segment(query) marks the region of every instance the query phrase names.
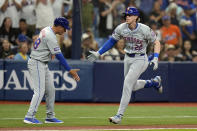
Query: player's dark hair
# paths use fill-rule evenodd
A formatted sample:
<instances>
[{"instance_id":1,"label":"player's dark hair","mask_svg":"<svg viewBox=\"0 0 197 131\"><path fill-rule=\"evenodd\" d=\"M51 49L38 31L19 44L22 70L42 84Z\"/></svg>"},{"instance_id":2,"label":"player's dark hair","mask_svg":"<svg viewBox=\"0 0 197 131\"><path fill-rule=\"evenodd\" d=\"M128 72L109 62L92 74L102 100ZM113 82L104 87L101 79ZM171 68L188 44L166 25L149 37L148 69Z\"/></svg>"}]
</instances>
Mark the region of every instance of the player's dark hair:
<instances>
[{"instance_id":1,"label":"player's dark hair","mask_svg":"<svg viewBox=\"0 0 197 131\"><path fill-rule=\"evenodd\" d=\"M22 18L18 21L21 22L27 23L26 22L26 20Z\"/></svg>"},{"instance_id":2,"label":"player's dark hair","mask_svg":"<svg viewBox=\"0 0 197 131\"><path fill-rule=\"evenodd\" d=\"M140 22L140 17L138 15L138 19L137 17L136 22Z\"/></svg>"}]
</instances>

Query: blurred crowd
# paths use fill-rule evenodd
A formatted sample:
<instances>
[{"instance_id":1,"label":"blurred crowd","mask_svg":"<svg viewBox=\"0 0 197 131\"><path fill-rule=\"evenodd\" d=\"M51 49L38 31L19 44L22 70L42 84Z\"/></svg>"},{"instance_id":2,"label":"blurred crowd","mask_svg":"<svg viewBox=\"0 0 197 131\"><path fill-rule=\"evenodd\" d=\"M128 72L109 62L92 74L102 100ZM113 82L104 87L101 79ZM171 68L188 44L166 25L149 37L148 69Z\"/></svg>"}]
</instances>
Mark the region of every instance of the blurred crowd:
<instances>
[{"instance_id":1,"label":"blurred crowd","mask_svg":"<svg viewBox=\"0 0 197 131\"><path fill-rule=\"evenodd\" d=\"M97 51L111 35L115 27L125 21L122 14L128 6L133 6L139 9L140 15L140 22L150 26L155 32L161 43L161 51L159 59L161 61L168 61L172 62L177 61L190 61L197 62L197 0L81 0L81 23L82 27L81 46L82 51L81 58L83 60L87 58L91 49ZM41 29L47 26L52 26L54 18L61 16L66 17L70 23L70 27L72 27L72 16L73 0L0 0L0 59L28 60L31 52L32 45L36 40ZM125 43L122 38L113 48L100 57L101 60L110 60L119 61L124 59L124 51ZM72 33L72 29L61 36L57 34L58 41L63 54L67 59L71 59ZM150 43L147 54L152 52L153 47Z\"/></svg>"}]
</instances>

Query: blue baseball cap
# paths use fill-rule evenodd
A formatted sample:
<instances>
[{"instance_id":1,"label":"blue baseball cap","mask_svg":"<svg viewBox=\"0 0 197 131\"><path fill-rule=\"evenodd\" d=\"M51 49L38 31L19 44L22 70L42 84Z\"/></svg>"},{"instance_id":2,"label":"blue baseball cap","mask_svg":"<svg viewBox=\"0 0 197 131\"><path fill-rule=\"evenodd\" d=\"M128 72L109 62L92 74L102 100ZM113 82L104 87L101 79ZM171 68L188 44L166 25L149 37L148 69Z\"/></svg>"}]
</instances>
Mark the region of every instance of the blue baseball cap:
<instances>
[{"instance_id":1,"label":"blue baseball cap","mask_svg":"<svg viewBox=\"0 0 197 131\"><path fill-rule=\"evenodd\" d=\"M23 42L27 41L27 37L24 35L23 34L19 34L18 37L19 42Z\"/></svg>"},{"instance_id":2,"label":"blue baseball cap","mask_svg":"<svg viewBox=\"0 0 197 131\"><path fill-rule=\"evenodd\" d=\"M192 9L190 5L186 6L182 6L182 7L184 10L188 10Z\"/></svg>"},{"instance_id":3,"label":"blue baseball cap","mask_svg":"<svg viewBox=\"0 0 197 131\"><path fill-rule=\"evenodd\" d=\"M170 16L166 15L162 17L162 20L170 20Z\"/></svg>"},{"instance_id":4,"label":"blue baseball cap","mask_svg":"<svg viewBox=\"0 0 197 131\"><path fill-rule=\"evenodd\" d=\"M57 26L61 26L68 30L70 30L69 23L69 21L64 17L57 17L54 21L54 25Z\"/></svg>"}]
</instances>

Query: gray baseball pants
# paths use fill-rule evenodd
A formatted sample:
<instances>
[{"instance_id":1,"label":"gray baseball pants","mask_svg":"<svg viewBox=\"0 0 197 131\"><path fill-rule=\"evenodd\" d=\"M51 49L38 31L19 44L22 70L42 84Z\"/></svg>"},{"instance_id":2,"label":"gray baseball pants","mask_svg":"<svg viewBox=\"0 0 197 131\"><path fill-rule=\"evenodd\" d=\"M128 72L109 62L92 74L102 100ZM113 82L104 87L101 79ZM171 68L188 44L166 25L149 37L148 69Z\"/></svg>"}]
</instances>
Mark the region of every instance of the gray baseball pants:
<instances>
[{"instance_id":1,"label":"gray baseball pants","mask_svg":"<svg viewBox=\"0 0 197 131\"><path fill-rule=\"evenodd\" d=\"M30 118L36 117L35 116L35 115L41 102L44 95L45 95L46 103L46 114L47 114L46 118L50 119L54 118L55 114L54 111L55 93L55 89L51 74L49 70L48 65L47 63L44 63L34 59L30 59L28 62L28 68L32 81L33 85L33 89L34 93L31 101L29 109L25 117Z\"/></svg>"},{"instance_id":2,"label":"gray baseball pants","mask_svg":"<svg viewBox=\"0 0 197 131\"><path fill-rule=\"evenodd\" d=\"M146 83L146 81L144 80L138 80L141 74L147 69L148 65L148 60L147 55L141 56L130 57L126 55L125 54L124 63L124 78L125 76L123 87L122 95L119 108L117 114L121 114L123 115L130 101L131 96L132 92L133 91L135 91L144 88L144 86Z\"/></svg>"}]
</instances>

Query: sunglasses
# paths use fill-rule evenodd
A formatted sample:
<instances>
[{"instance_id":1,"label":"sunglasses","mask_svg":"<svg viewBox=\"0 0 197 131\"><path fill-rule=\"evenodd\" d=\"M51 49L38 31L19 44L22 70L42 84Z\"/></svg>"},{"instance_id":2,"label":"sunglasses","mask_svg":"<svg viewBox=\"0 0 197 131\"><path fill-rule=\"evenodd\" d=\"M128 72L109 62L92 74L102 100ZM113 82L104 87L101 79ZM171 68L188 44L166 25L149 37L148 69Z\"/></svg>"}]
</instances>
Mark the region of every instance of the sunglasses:
<instances>
[{"instance_id":1,"label":"sunglasses","mask_svg":"<svg viewBox=\"0 0 197 131\"><path fill-rule=\"evenodd\" d=\"M125 14L125 18L127 16L136 16L138 15L129 14Z\"/></svg>"}]
</instances>

